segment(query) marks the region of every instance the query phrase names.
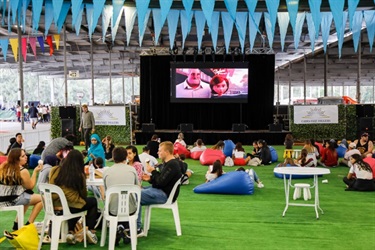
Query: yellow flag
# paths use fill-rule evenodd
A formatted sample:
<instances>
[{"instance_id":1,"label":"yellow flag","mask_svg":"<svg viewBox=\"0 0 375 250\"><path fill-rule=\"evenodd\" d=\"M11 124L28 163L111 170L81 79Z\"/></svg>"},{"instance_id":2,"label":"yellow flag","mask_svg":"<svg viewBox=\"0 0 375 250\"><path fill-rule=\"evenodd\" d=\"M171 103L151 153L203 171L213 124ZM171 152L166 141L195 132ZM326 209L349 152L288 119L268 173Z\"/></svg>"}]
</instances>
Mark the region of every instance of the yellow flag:
<instances>
[{"instance_id":1,"label":"yellow flag","mask_svg":"<svg viewBox=\"0 0 375 250\"><path fill-rule=\"evenodd\" d=\"M18 38L10 38L9 41L11 45L12 51L16 62L17 60L18 62Z\"/></svg>"},{"instance_id":2,"label":"yellow flag","mask_svg":"<svg viewBox=\"0 0 375 250\"><path fill-rule=\"evenodd\" d=\"M54 34L53 37L54 35L55 45L57 50L59 50L60 35L58 34Z\"/></svg>"}]
</instances>

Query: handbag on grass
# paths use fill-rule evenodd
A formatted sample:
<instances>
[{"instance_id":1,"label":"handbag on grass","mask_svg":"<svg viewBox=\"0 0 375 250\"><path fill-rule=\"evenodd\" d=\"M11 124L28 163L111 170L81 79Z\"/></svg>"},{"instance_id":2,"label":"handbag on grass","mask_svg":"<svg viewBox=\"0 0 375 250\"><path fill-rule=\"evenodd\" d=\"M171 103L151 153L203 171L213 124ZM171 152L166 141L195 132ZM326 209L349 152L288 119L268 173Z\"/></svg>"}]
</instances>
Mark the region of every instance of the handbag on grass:
<instances>
[{"instance_id":1,"label":"handbag on grass","mask_svg":"<svg viewBox=\"0 0 375 250\"><path fill-rule=\"evenodd\" d=\"M13 232L4 231L4 237L0 238L0 243L4 241L7 238L12 245L18 250L34 250L38 249L39 238L36 227L35 227L34 223L31 223L31 224L24 226L20 229Z\"/></svg>"}]
</instances>

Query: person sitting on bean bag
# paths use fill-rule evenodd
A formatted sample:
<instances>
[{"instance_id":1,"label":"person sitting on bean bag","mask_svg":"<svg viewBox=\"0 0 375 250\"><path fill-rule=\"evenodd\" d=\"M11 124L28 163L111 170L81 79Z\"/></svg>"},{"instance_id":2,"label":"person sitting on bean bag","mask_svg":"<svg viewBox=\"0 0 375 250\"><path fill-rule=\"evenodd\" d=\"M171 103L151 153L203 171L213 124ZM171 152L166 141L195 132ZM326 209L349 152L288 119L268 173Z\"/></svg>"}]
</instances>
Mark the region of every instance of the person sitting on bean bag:
<instances>
[{"instance_id":1,"label":"person sitting on bean bag","mask_svg":"<svg viewBox=\"0 0 375 250\"><path fill-rule=\"evenodd\" d=\"M205 176L206 178L206 182L209 182L219 177L224 173L222 168L222 164L221 164L220 160L217 160L213 163L214 164L210 166L208 171L207 172Z\"/></svg>"},{"instance_id":2,"label":"person sitting on bean bag","mask_svg":"<svg viewBox=\"0 0 375 250\"><path fill-rule=\"evenodd\" d=\"M198 160L200 156L205 149L207 149L202 140L203 139L199 139L194 143L194 147L190 149L190 157L193 159Z\"/></svg>"},{"instance_id":3,"label":"person sitting on bean bag","mask_svg":"<svg viewBox=\"0 0 375 250\"><path fill-rule=\"evenodd\" d=\"M245 165L249 162L250 158L250 156L247 156L246 158L244 147L243 149L242 144L241 142L237 142L234 149L232 154L232 158L234 163L234 165L240 166L244 166Z\"/></svg>"}]
</instances>

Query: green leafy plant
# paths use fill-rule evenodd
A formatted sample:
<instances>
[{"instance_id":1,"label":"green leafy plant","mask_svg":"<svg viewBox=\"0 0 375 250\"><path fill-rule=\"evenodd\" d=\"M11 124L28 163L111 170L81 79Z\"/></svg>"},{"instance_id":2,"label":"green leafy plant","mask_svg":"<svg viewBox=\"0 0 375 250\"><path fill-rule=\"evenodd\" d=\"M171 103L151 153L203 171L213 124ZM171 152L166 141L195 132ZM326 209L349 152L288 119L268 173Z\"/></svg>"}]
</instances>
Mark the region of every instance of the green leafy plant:
<instances>
[{"instance_id":1,"label":"green leafy plant","mask_svg":"<svg viewBox=\"0 0 375 250\"><path fill-rule=\"evenodd\" d=\"M356 106L354 105L338 105L338 109L339 115L338 120L338 124L294 124L294 106L290 106L290 114L291 120L290 129L294 136L298 140L304 140L308 139L313 138L319 141L332 138L339 139L345 138L351 140L357 139L358 121L357 123Z\"/></svg>"},{"instance_id":2,"label":"green leafy plant","mask_svg":"<svg viewBox=\"0 0 375 250\"><path fill-rule=\"evenodd\" d=\"M124 126L109 126L105 125L101 126L101 125L96 126L96 133L102 138L107 135L109 135L112 137L115 144L130 144L131 139L130 132L130 125L128 124ZM51 138L54 139L54 138L61 137L62 133L61 126L61 121L59 113L59 107L52 107L51 112ZM77 106L76 111L75 130L75 134L77 138L77 142L81 141L82 135L79 131L80 117L80 108L81 107ZM126 108L126 120L130 122L129 112Z\"/></svg>"}]
</instances>

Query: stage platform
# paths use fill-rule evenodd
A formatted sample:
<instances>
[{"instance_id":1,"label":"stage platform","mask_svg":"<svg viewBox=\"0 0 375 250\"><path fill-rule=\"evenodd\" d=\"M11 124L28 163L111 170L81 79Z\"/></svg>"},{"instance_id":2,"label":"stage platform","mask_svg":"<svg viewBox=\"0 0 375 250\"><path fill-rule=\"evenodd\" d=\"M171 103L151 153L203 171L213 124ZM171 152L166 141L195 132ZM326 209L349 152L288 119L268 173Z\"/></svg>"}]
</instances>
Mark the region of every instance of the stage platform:
<instances>
[{"instance_id":1,"label":"stage platform","mask_svg":"<svg viewBox=\"0 0 375 250\"><path fill-rule=\"evenodd\" d=\"M206 145L214 145L217 141L222 140L231 139L234 143L239 142L245 145L251 145L253 141L261 139L266 140L268 145L281 145L284 143L285 135L290 131L279 131L257 130L247 130L244 132L235 132L228 130L194 130L191 132L184 132L185 141L188 145L192 145L198 139L202 139ZM180 131L176 130L156 130L153 133L138 131L135 131L135 136L136 144L140 145L145 144L150 140L153 134L157 134L161 139L163 141L170 141L174 142L177 138L177 136Z\"/></svg>"}]
</instances>

